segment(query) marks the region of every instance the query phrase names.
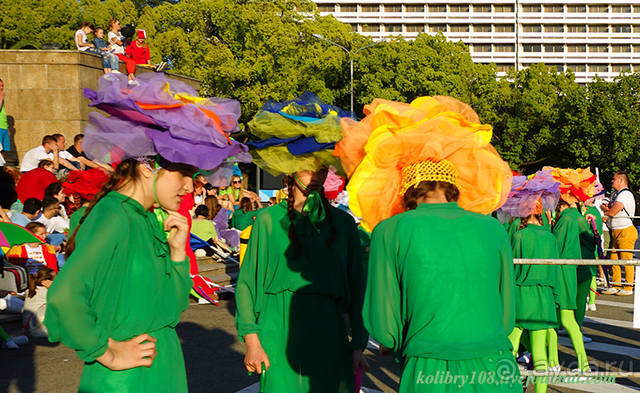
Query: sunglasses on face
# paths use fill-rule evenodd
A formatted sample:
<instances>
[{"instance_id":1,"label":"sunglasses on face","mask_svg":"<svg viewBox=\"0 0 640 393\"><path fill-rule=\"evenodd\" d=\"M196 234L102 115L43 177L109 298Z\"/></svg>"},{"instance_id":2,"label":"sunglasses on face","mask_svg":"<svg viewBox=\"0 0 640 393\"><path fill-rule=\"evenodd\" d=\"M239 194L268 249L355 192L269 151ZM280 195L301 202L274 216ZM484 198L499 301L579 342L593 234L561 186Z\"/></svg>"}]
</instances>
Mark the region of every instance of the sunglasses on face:
<instances>
[{"instance_id":1,"label":"sunglasses on face","mask_svg":"<svg viewBox=\"0 0 640 393\"><path fill-rule=\"evenodd\" d=\"M238 180L236 181L231 182L234 184L240 184L243 182Z\"/></svg>"}]
</instances>

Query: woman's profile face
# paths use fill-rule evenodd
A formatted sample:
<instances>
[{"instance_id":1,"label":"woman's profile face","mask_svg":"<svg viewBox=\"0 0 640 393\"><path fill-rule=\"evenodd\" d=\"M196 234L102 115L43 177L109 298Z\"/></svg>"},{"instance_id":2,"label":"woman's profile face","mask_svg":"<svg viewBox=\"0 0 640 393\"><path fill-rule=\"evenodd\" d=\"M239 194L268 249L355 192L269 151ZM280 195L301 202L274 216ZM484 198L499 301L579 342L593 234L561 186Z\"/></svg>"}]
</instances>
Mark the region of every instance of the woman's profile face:
<instances>
[{"instance_id":1,"label":"woman's profile face","mask_svg":"<svg viewBox=\"0 0 640 393\"><path fill-rule=\"evenodd\" d=\"M158 175L156 186L156 193L158 201L162 208L172 211L177 211L181 202L183 196L188 193L193 191L193 181L191 177L185 175L178 171L170 171L162 169Z\"/></svg>"}]
</instances>

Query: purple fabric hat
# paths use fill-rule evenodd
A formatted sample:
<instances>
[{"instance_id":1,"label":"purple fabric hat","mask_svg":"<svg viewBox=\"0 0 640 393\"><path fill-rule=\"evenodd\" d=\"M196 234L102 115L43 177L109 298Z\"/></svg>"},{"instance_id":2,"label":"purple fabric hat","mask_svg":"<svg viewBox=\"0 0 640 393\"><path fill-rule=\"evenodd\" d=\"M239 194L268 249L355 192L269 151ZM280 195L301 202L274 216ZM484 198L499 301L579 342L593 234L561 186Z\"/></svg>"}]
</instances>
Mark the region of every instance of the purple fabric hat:
<instances>
[{"instance_id":1,"label":"purple fabric hat","mask_svg":"<svg viewBox=\"0 0 640 393\"><path fill-rule=\"evenodd\" d=\"M230 138L229 134L239 130L240 103L236 100L199 97L193 88L179 81L167 78L164 74L148 73L137 77L138 86L128 85L126 76L118 74L108 74L100 78L98 90L85 89L85 95L90 101L90 105L108 113L110 118L93 111L89 116L90 124L86 127L83 148L89 158L104 163L111 163L134 157L159 155L171 162L188 164L208 172L212 185L227 185L234 162L251 162L251 157L246 146Z\"/></svg>"},{"instance_id":2,"label":"purple fabric hat","mask_svg":"<svg viewBox=\"0 0 640 393\"><path fill-rule=\"evenodd\" d=\"M550 170L545 171L539 171L528 178L525 176L514 176L511 191L506 202L499 210L500 214L515 217L525 217L531 214L535 209L538 199L541 200L543 209L548 210L554 210L560 197L560 193L559 189L560 183L554 181Z\"/></svg>"}]
</instances>

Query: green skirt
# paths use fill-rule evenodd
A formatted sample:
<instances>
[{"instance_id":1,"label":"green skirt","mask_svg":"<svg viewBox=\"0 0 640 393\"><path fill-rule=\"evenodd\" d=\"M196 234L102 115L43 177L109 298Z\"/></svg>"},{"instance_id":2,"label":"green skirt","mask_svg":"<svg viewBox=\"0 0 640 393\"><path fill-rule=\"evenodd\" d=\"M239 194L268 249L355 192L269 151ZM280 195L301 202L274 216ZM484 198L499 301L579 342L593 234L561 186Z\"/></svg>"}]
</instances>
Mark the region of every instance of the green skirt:
<instances>
[{"instance_id":1,"label":"green skirt","mask_svg":"<svg viewBox=\"0 0 640 393\"><path fill-rule=\"evenodd\" d=\"M577 270L575 265L562 265L557 266L554 293L556 297L555 301L559 309L570 310L576 310L577 284Z\"/></svg>"},{"instance_id":2,"label":"green skirt","mask_svg":"<svg viewBox=\"0 0 640 393\"><path fill-rule=\"evenodd\" d=\"M516 326L523 329L530 330L542 330L555 327L557 326L556 306L552 288L548 286L537 285L525 286L516 285L515 289L516 309Z\"/></svg>"},{"instance_id":3,"label":"green skirt","mask_svg":"<svg viewBox=\"0 0 640 393\"><path fill-rule=\"evenodd\" d=\"M264 393L304 393L311 392L352 393L354 389L354 377L352 369L352 351L350 347L345 320L334 298L325 295L294 292L287 291L275 294L266 294L258 320L260 341L270 361L270 367L267 372L263 389Z\"/></svg>"},{"instance_id":4,"label":"green skirt","mask_svg":"<svg viewBox=\"0 0 640 393\"><path fill-rule=\"evenodd\" d=\"M428 358L411 357L407 359L400 382L399 393L522 393L523 389L520 380L520 374L518 366L512 353L508 350L501 350L492 355L474 359L462 360L448 360Z\"/></svg>"}]
</instances>

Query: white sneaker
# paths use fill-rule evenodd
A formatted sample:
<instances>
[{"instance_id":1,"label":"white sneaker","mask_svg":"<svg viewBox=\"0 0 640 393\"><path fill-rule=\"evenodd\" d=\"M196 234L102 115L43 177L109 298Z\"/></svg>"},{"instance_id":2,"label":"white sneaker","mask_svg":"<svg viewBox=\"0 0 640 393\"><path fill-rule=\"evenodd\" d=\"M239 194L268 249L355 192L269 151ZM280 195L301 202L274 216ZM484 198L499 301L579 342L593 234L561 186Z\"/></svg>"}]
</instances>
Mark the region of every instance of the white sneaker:
<instances>
[{"instance_id":1,"label":"white sneaker","mask_svg":"<svg viewBox=\"0 0 640 393\"><path fill-rule=\"evenodd\" d=\"M134 86L138 86L139 84L139 82L134 79L135 80L129 80L128 83L129 85Z\"/></svg>"},{"instance_id":2,"label":"white sneaker","mask_svg":"<svg viewBox=\"0 0 640 393\"><path fill-rule=\"evenodd\" d=\"M592 338L588 337L583 335L583 342L585 343L589 343L593 341Z\"/></svg>"},{"instance_id":3,"label":"white sneaker","mask_svg":"<svg viewBox=\"0 0 640 393\"><path fill-rule=\"evenodd\" d=\"M112 70L111 73L122 74L119 70Z\"/></svg>"},{"instance_id":4,"label":"white sneaker","mask_svg":"<svg viewBox=\"0 0 640 393\"><path fill-rule=\"evenodd\" d=\"M549 367L548 371L551 372L560 372L561 370L561 366L559 365L555 365L557 366Z\"/></svg>"},{"instance_id":5,"label":"white sneaker","mask_svg":"<svg viewBox=\"0 0 640 393\"><path fill-rule=\"evenodd\" d=\"M16 336L12 337L13 342L20 346L25 345L29 342L29 340L27 336L23 335L19 336Z\"/></svg>"},{"instance_id":6,"label":"white sneaker","mask_svg":"<svg viewBox=\"0 0 640 393\"><path fill-rule=\"evenodd\" d=\"M2 343L2 348L6 349L15 350L19 349L19 346L10 338L9 338Z\"/></svg>"},{"instance_id":7,"label":"white sneaker","mask_svg":"<svg viewBox=\"0 0 640 393\"><path fill-rule=\"evenodd\" d=\"M620 290L614 295L621 296L628 296L633 295L633 291L631 290Z\"/></svg>"},{"instance_id":8,"label":"white sneaker","mask_svg":"<svg viewBox=\"0 0 640 393\"><path fill-rule=\"evenodd\" d=\"M530 362L531 358L531 354L529 351L525 351L518 359L517 357L517 362L520 363L528 364Z\"/></svg>"},{"instance_id":9,"label":"white sneaker","mask_svg":"<svg viewBox=\"0 0 640 393\"><path fill-rule=\"evenodd\" d=\"M7 307L7 302L4 298L0 298L0 311L4 311Z\"/></svg>"},{"instance_id":10,"label":"white sneaker","mask_svg":"<svg viewBox=\"0 0 640 393\"><path fill-rule=\"evenodd\" d=\"M601 292L601 294L609 295L613 295L618 293L620 290L617 288L611 287Z\"/></svg>"},{"instance_id":11,"label":"white sneaker","mask_svg":"<svg viewBox=\"0 0 640 393\"><path fill-rule=\"evenodd\" d=\"M588 311L597 311L596 305L595 303L593 304L589 304L587 310Z\"/></svg>"}]
</instances>

